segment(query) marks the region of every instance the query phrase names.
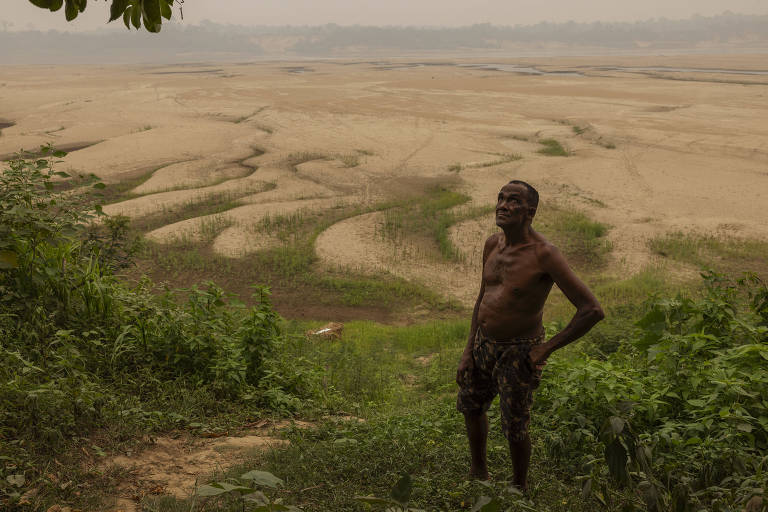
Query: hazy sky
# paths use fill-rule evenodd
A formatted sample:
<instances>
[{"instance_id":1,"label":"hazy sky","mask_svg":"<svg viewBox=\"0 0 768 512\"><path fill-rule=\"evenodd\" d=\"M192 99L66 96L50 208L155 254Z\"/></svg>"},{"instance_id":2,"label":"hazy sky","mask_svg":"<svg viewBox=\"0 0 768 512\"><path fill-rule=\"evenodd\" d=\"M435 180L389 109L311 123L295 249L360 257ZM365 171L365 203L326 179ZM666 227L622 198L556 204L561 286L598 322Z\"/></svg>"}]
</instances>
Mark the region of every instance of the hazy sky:
<instances>
[{"instance_id":1,"label":"hazy sky","mask_svg":"<svg viewBox=\"0 0 768 512\"><path fill-rule=\"evenodd\" d=\"M743 14L768 14L768 0L480 0L185 0L184 23L195 24L206 19L217 22L247 25L318 25L326 23L376 25L443 25L454 26L488 22L499 25L531 24L543 21L562 22L571 20L579 22L598 21L631 21L662 17L674 19L687 18L696 13L707 17L728 10ZM13 23L12 29L18 30L27 28L73 30L86 30L103 26L108 16L108 3L100 0L90 2L85 14L70 24L65 22L63 10L54 14L33 6L26 0L2 0L4 5L0 15L0 20ZM113 29L121 28L115 21Z\"/></svg>"}]
</instances>

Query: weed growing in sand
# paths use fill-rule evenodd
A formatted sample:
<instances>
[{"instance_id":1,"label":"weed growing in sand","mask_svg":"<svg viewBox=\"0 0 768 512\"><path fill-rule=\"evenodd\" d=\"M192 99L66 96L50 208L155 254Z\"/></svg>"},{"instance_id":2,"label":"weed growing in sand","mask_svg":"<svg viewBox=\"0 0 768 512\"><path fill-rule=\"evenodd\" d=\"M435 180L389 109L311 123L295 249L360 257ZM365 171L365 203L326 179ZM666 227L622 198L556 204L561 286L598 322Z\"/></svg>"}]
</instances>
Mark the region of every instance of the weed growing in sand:
<instances>
[{"instance_id":1,"label":"weed growing in sand","mask_svg":"<svg viewBox=\"0 0 768 512\"><path fill-rule=\"evenodd\" d=\"M459 163L455 163L455 164L450 165L447 170L450 172L459 172L462 170L463 166Z\"/></svg>"},{"instance_id":2,"label":"weed growing in sand","mask_svg":"<svg viewBox=\"0 0 768 512\"><path fill-rule=\"evenodd\" d=\"M351 168L356 167L360 165L360 160L358 155L352 154L342 154L335 157L342 163L345 168Z\"/></svg>"},{"instance_id":3,"label":"weed growing in sand","mask_svg":"<svg viewBox=\"0 0 768 512\"><path fill-rule=\"evenodd\" d=\"M426 196L415 202L395 208L389 209L384 212L384 220L379 229L379 234L383 239L388 240L396 244L401 244L404 239L418 240L420 237L426 239L426 246L422 248L428 252L433 246L439 256L450 261L456 261L460 259L460 254L450 241L448 234L448 228L459 220L457 215L446 210L469 201L469 197L449 190L442 187L437 187L428 191Z\"/></svg>"},{"instance_id":4,"label":"weed growing in sand","mask_svg":"<svg viewBox=\"0 0 768 512\"><path fill-rule=\"evenodd\" d=\"M374 156L375 154L373 151L364 149L356 149L355 151L361 155L366 156Z\"/></svg>"},{"instance_id":5,"label":"weed growing in sand","mask_svg":"<svg viewBox=\"0 0 768 512\"><path fill-rule=\"evenodd\" d=\"M587 129L587 127L582 127L577 125L573 125L572 128L573 132L577 135L582 135Z\"/></svg>"},{"instance_id":6,"label":"weed growing in sand","mask_svg":"<svg viewBox=\"0 0 768 512\"><path fill-rule=\"evenodd\" d=\"M237 191L228 191L204 193L197 197L186 201L181 204L168 207L159 212L142 217L133 221L134 229L145 233L163 226L190 219L222 213L242 205L239 199L274 188L275 184L263 183L256 183Z\"/></svg>"},{"instance_id":7,"label":"weed growing in sand","mask_svg":"<svg viewBox=\"0 0 768 512\"><path fill-rule=\"evenodd\" d=\"M500 157L500 158L488 162L484 162L467 165L466 167L473 168L482 168L494 166L503 164L522 159L522 156L518 154L506 153L493 153L496 155Z\"/></svg>"},{"instance_id":8,"label":"weed growing in sand","mask_svg":"<svg viewBox=\"0 0 768 512\"><path fill-rule=\"evenodd\" d=\"M548 156L569 156L569 152L560 144L560 142L553 138L549 138L538 141L538 142L545 147L537 151L539 153Z\"/></svg>"},{"instance_id":9,"label":"weed growing in sand","mask_svg":"<svg viewBox=\"0 0 768 512\"><path fill-rule=\"evenodd\" d=\"M261 218L257 224L249 226L249 230L253 232L267 234L275 237L284 242L288 241L298 233L306 222L309 214L308 210L299 210L299 211L283 215L272 215L268 213Z\"/></svg>"}]
</instances>

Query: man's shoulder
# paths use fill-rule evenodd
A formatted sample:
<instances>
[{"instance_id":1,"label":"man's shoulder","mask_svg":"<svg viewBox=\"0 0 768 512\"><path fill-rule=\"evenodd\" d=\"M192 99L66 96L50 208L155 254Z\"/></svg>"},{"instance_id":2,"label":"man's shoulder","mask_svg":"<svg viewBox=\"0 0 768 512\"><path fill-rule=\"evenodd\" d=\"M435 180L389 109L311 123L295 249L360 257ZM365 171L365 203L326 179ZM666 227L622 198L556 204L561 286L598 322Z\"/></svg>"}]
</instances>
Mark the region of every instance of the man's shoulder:
<instances>
[{"instance_id":1,"label":"man's shoulder","mask_svg":"<svg viewBox=\"0 0 768 512\"><path fill-rule=\"evenodd\" d=\"M500 232L499 233L495 233L490 236L485 240L485 244L483 244L486 250L488 250L492 249L495 245L499 243L499 239L505 234Z\"/></svg>"},{"instance_id":2,"label":"man's shoulder","mask_svg":"<svg viewBox=\"0 0 768 512\"><path fill-rule=\"evenodd\" d=\"M561 257L561 253L557 247L540 234L536 233L535 241L533 245L537 258L541 261L547 261L553 258Z\"/></svg>"}]
</instances>

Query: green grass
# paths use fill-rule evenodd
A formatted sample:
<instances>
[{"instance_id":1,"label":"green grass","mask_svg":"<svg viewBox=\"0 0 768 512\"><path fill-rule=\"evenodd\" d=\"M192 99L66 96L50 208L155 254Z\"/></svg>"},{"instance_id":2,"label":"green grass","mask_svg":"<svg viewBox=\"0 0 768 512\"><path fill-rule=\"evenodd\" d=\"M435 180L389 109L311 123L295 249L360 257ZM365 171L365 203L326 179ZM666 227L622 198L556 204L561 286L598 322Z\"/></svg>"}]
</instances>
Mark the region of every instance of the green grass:
<instances>
[{"instance_id":1,"label":"green grass","mask_svg":"<svg viewBox=\"0 0 768 512\"><path fill-rule=\"evenodd\" d=\"M156 278L183 287L202 280L214 279L247 301L251 283L264 283L273 288L275 303L279 310L292 310L308 302L329 310L334 306L372 308L388 314L421 305L435 311L458 310L460 306L423 286L383 273L377 276L363 276L347 269L331 270L318 270L315 265L318 260L314 250L314 242L318 235L333 224L347 218L376 211L393 209L409 202L397 201L365 207L340 205L336 208L316 212L300 211L290 215L266 217L253 228L255 232L272 234L282 242L279 246L260 251L246 258L233 259L213 254L208 242L228 224L212 222L204 242L180 240L172 244L147 243L134 275L146 270ZM426 208L444 208L451 201L443 197L429 203ZM177 214L183 216L196 210L191 208ZM225 208L225 204L213 204L211 208Z\"/></svg>"},{"instance_id":2,"label":"green grass","mask_svg":"<svg viewBox=\"0 0 768 512\"><path fill-rule=\"evenodd\" d=\"M538 153L548 156L569 156L569 152L562 146L560 142L555 139L551 138L547 138L539 141L540 144L544 146L542 149L538 150Z\"/></svg>"},{"instance_id":3,"label":"green grass","mask_svg":"<svg viewBox=\"0 0 768 512\"><path fill-rule=\"evenodd\" d=\"M746 270L754 271L763 276L768 276L768 242L760 240L735 238L724 234L718 236L705 234L676 232L656 237L647 242L651 252L667 258L694 266L699 269L711 268L720 272L736 274Z\"/></svg>"},{"instance_id":4,"label":"green grass","mask_svg":"<svg viewBox=\"0 0 768 512\"><path fill-rule=\"evenodd\" d=\"M359 155L353 154L340 154L342 155L337 155L336 159L342 163L345 168L351 168L356 167L360 165L360 160Z\"/></svg>"},{"instance_id":5,"label":"green grass","mask_svg":"<svg viewBox=\"0 0 768 512\"><path fill-rule=\"evenodd\" d=\"M566 207L559 206L555 204L550 204L541 207L534 218L533 227L547 238L565 254L571 264L579 268L587 270L594 270L602 268L607 263L607 257L612 248L610 242L605 239L608 231L608 226L590 219L585 213Z\"/></svg>"},{"instance_id":6,"label":"green grass","mask_svg":"<svg viewBox=\"0 0 768 512\"><path fill-rule=\"evenodd\" d=\"M432 510L468 510L479 496L500 493L510 484L512 473L506 442L501 435L498 402L489 410L490 432L488 444L489 466L493 476L493 489L467 480L469 457L463 422L455 407L455 367L468 335L467 318L461 320L434 322L403 327L388 326L366 321L348 322L341 342L319 343L310 341L300 334L312 325L293 321L285 327L294 334L282 348L281 356L285 363L323 369L318 400L313 404L320 410L307 416L312 418L323 410L333 410L335 414L364 418L364 422L323 419L312 429L290 428L284 435L291 442L288 447L258 455L215 477L219 481L253 469L269 471L286 481L285 488L275 495L307 511L348 511L365 510L353 497L370 495L386 497L403 472L410 473L415 484L410 506ZM580 482L566 460L551 457L542 441L547 428L543 414L534 414L532 426L534 449L531 470L531 499L534 510L569 511L592 511L597 503L595 498L582 498ZM164 510L190 510L191 500L164 499L152 502ZM215 510L239 510L236 500L222 500L212 505ZM516 500L508 496L502 501L508 506L515 504Z\"/></svg>"},{"instance_id":7,"label":"green grass","mask_svg":"<svg viewBox=\"0 0 768 512\"><path fill-rule=\"evenodd\" d=\"M454 247L449 238L448 233L450 226L462 220L485 213L473 210L460 213L451 211L453 207L466 203L470 198L463 194L457 193L442 187L438 187L428 190L426 196L422 200L399 207L385 210L384 220L380 233L381 237L399 246L406 239L416 242L416 246L421 248L425 258L437 258L452 261L457 261L461 259L460 251Z\"/></svg>"},{"instance_id":8,"label":"green grass","mask_svg":"<svg viewBox=\"0 0 768 512\"><path fill-rule=\"evenodd\" d=\"M186 201L185 203L170 207L160 212L139 218L133 221L133 227L144 233L151 231L160 227L193 218L206 216L224 212L242 205L240 200L244 197L275 188L275 183L263 183L256 186L247 187L242 190L205 193L201 193L200 197Z\"/></svg>"}]
</instances>

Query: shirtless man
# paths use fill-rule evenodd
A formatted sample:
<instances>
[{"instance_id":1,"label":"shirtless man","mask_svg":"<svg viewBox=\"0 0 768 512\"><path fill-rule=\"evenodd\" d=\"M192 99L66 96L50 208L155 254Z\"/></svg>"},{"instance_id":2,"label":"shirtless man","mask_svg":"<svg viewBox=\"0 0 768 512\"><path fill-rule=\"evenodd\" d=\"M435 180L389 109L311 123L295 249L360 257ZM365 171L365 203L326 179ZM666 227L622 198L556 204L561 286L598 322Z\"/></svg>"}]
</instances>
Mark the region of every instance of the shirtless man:
<instances>
[{"instance_id":1,"label":"shirtless man","mask_svg":"<svg viewBox=\"0 0 768 512\"><path fill-rule=\"evenodd\" d=\"M513 180L500 189L496 210L496 223L503 231L486 239L483 254L483 265L480 291L473 312L469 339L459 363L456 379L460 387L457 404L458 410L464 414L471 455L471 477L488 480L486 445L488 430L487 410L496 393L500 395L502 429L508 441L513 465L515 486L527 491L527 476L532 444L528 433L533 392L539 383L543 366L552 352L580 338L604 317L601 307L587 286L573 273L562 254L530 226L538 206L538 192L526 182ZM570 323L548 341L544 342L543 306L554 283L578 309Z\"/></svg>"}]
</instances>

